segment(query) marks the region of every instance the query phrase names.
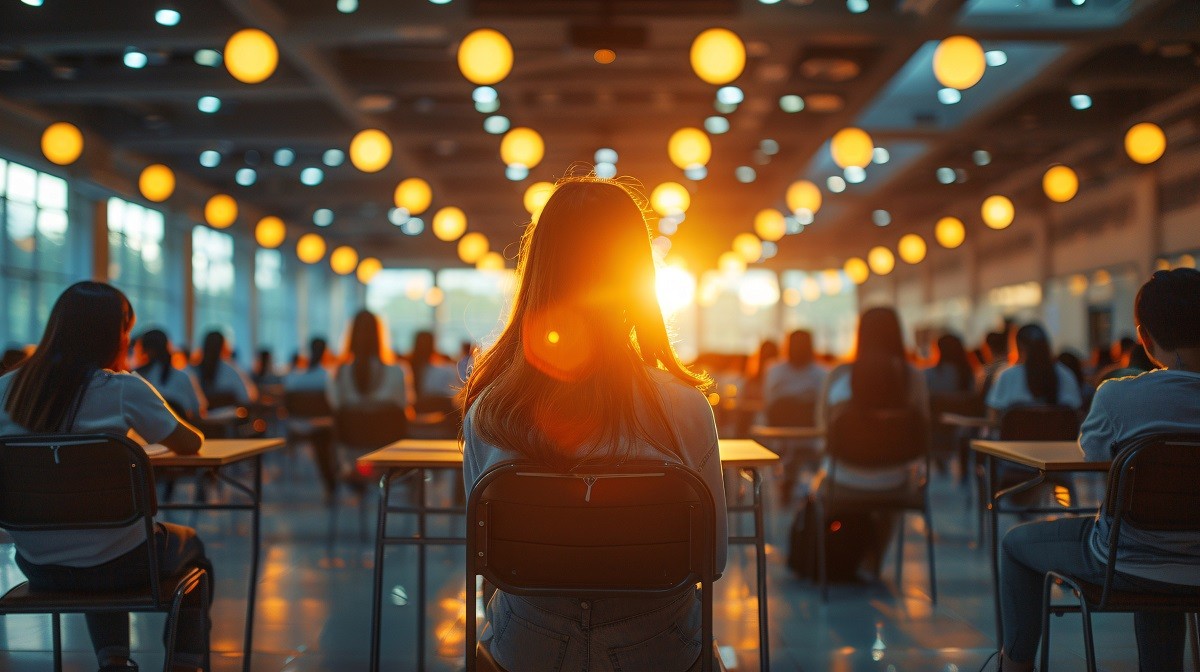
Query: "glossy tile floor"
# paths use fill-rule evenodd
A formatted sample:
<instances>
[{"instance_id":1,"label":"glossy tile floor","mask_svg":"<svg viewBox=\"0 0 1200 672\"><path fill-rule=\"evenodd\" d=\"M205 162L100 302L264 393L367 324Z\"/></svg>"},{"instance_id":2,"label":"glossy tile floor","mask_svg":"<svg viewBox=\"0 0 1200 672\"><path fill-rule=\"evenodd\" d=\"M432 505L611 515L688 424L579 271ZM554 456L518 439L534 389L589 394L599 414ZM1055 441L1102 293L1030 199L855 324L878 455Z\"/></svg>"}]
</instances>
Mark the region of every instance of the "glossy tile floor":
<instances>
[{"instance_id":1,"label":"glossy tile floor","mask_svg":"<svg viewBox=\"0 0 1200 672\"><path fill-rule=\"evenodd\" d=\"M780 509L772 497L768 512L771 662L772 670L915 672L975 672L995 649L988 555L976 545L975 519L964 491L945 475L935 478L934 497L939 606L929 604L921 521L915 516L908 517L904 583L895 587L889 557L881 582L834 588L830 602L823 605L814 586L791 575L786 566L787 531L793 512ZM367 493L368 517L361 519L354 495L343 494L334 543L329 536L330 515L321 503L317 481L305 450L290 459L282 452L267 463L263 525L263 562L254 640L253 669L265 671L366 671L369 640L375 493ZM245 513L175 513L168 519L197 526L217 569L217 598L214 608L214 669L223 672L240 671L249 527ZM429 556L428 660L424 670L462 669L463 614L461 548L432 549ZM759 669L752 549L731 554L730 567L716 589L716 630L719 643L732 649L736 670ZM418 670L414 650L417 607L406 596L415 594L415 551L391 549L387 558L383 659L385 670ZM0 671L51 670L49 618L11 615L0 620ZM1100 615L1095 620L1103 670L1137 670L1130 615ZM1077 616L1054 620L1056 670L1083 670L1082 641ZM134 616L133 643L143 670L161 669L160 615ZM81 671L96 669L81 616L64 619L65 669ZM12 560L12 545L0 546L0 589L22 579ZM433 497L449 499L451 474L431 476ZM766 474L766 490L775 495L773 474Z\"/></svg>"}]
</instances>

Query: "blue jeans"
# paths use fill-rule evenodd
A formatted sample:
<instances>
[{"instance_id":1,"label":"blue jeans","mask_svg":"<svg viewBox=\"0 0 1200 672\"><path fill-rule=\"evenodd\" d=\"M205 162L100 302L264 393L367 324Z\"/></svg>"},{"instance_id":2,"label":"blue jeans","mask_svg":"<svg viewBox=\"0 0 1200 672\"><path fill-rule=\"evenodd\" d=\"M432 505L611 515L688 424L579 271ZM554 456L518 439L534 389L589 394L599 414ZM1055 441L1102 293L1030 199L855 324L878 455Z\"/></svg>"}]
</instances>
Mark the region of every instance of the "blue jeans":
<instances>
[{"instance_id":1,"label":"blue jeans","mask_svg":"<svg viewBox=\"0 0 1200 672\"><path fill-rule=\"evenodd\" d=\"M78 567L32 564L16 553L16 561L33 588L60 591L102 592L145 589L148 579L147 552L144 544L110 561L94 567ZM211 565L193 528L161 522L155 524L155 539L160 577L174 577L185 569L198 566L208 571L210 587L214 585ZM209 637L201 609L207 611L209 604L199 605L198 592L183 601L178 620L175 651L177 664L199 667L209 647ZM108 658L128 658L130 654L129 615L120 613L88 613L85 618L99 664L103 667Z\"/></svg>"},{"instance_id":2,"label":"blue jeans","mask_svg":"<svg viewBox=\"0 0 1200 672\"><path fill-rule=\"evenodd\" d=\"M687 591L675 597L646 599L602 599L589 602L570 598L524 598L497 591L488 605L488 624L480 638L489 648L497 663L510 672L575 670L593 672L682 672L690 669L701 653L701 605L696 591Z\"/></svg>"},{"instance_id":3,"label":"blue jeans","mask_svg":"<svg viewBox=\"0 0 1200 672\"><path fill-rule=\"evenodd\" d=\"M1103 584L1106 567L1089 549L1094 519L1090 517L1072 517L1027 523L1012 528L1002 540L1000 562L1001 602L1005 653L1013 662L1033 662L1040 642L1042 599L1045 573L1052 570L1068 574L1090 583ZM1183 669L1185 618L1184 614L1140 612L1133 615L1140 670L1165 672ZM1113 587L1118 590L1142 592L1200 592L1200 587L1173 585L1118 573L1114 574Z\"/></svg>"}]
</instances>

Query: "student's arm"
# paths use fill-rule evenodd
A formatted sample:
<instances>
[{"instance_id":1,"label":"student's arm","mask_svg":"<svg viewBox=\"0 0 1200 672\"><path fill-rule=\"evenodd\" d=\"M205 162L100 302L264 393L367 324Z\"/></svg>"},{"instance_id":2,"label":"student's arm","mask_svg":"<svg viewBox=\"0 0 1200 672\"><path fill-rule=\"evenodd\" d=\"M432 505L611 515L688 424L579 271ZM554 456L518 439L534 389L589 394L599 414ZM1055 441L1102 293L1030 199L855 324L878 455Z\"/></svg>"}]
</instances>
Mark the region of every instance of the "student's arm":
<instances>
[{"instance_id":1,"label":"student's arm","mask_svg":"<svg viewBox=\"0 0 1200 672\"><path fill-rule=\"evenodd\" d=\"M176 416L156 390L140 376L130 375L119 378L122 411L125 421L139 436L152 443L158 443L179 454L194 454L199 451L204 438L201 432Z\"/></svg>"},{"instance_id":2,"label":"student's arm","mask_svg":"<svg viewBox=\"0 0 1200 672\"><path fill-rule=\"evenodd\" d=\"M1121 434L1118 417L1113 413L1112 406L1121 404L1120 381L1108 381L1101 385L1094 396L1091 408L1081 427L1079 443L1086 459L1093 461L1107 461L1113 458L1113 448L1118 442Z\"/></svg>"}]
</instances>

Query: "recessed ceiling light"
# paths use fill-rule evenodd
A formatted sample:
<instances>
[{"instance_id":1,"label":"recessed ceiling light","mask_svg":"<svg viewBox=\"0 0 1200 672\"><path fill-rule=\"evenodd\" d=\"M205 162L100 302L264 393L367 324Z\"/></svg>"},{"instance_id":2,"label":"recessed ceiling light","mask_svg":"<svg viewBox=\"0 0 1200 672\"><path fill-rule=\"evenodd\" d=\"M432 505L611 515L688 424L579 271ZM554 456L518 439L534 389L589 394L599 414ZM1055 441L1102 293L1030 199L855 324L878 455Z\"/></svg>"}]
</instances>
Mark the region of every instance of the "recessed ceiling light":
<instances>
[{"instance_id":1,"label":"recessed ceiling light","mask_svg":"<svg viewBox=\"0 0 1200 672\"><path fill-rule=\"evenodd\" d=\"M877 147L873 149L872 158L873 162L880 165L888 163L890 160L890 153L885 147Z\"/></svg>"},{"instance_id":2,"label":"recessed ceiling light","mask_svg":"<svg viewBox=\"0 0 1200 672\"><path fill-rule=\"evenodd\" d=\"M124 65L132 69L140 69L145 67L148 62L148 58L146 54L140 51L131 48L124 53L123 60Z\"/></svg>"},{"instance_id":3,"label":"recessed ceiling light","mask_svg":"<svg viewBox=\"0 0 1200 672\"><path fill-rule=\"evenodd\" d=\"M778 142L772 139L768 138L762 140L760 143L759 148L762 153L768 156L775 156L780 150Z\"/></svg>"},{"instance_id":4,"label":"recessed ceiling light","mask_svg":"<svg viewBox=\"0 0 1200 672\"><path fill-rule=\"evenodd\" d=\"M684 170L684 174L687 179L694 181L699 181L705 179L708 173L706 166L700 165L696 165L688 167Z\"/></svg>"},{"instance_id":5,"label":"recessed ceiling light","mask_svg":"<svg viewBox=\"0 0 1200 672\"><path fill-rule=\"evenodd\" d=\"M834 175L827 178L827 188L834 193L841 193L845 191L847 187L846 182L841 176Z\"/></svg>"},{"instance_id":6,"label":"recessed ceiling light","mask_svg":"<svg viewBox=\"0 0 1200 672\"><path fill-rule=\"evenodd\" d=\"M35 7L39 7L43 5L43 0L21 0L24 4Z\"/></svg>"},{"instance_id":7,"label":"recessed ceiling light","mask_svg":"<svg viewBox=\"0 0 1200 672\"><path fill-rule=\"evenodd\" d=\"M315 211L313 215L313 222L316 226L325 227L329 226L333 223L334 217L332 210L325 208L320 208Z\"/></svg>"},{"instance_id":8,"label":"recessed ceiling light","mask_svg":"<svg viewBox=\"0 0 1200 672\"><path fill-rule=\"evenodd\" d=\"M615 164L604 162L595 164L594 171L596 176L601 178L610 179L616 176L617 172Z\"/></svg>"},{"instance_id":9,"label":"recessed ceiling light","mask_svg":"<svg viewBox=\"0 0 1200 672\"><path fill-rule=\"evenodd\" d=\"M411 217L403 223L400 226L401 231L407 235L414 236L418 235L424 231L424 223L422 219L418 217Z\"/></svg>"},{"instance_id":10,"label":"recessed ceiling light","mask_svg":"<svg viewBox=\"0 0 1200 672\"><path fill-rule=\"evenodd\" d=\"M885 227L891 223L892 219L890 214L888 211L881 209L877 209L872 212L872 221L876 226Z\"/></svg>"},{"instance_id":11,"label":"recessed ceiling light","mask_svg":"<svg viewBox=\"0 0 1200 672\"><path fill-rule=\"evenodd\" d=\"M256 171L251 168L246 167L238 169L235 175L235 180L237 184L244 187L248 187L252 185L256 182L257 176Z\"/></svg>"},{"instance_id":12,"label":"recessed ceiling light","mask_svg":"<svg viewBox=\"0 0 1200 672\"><path fill-rule=\"evenodd\" d=\"M947 167L939 167L935 173L936 178L939 183L946 185L952 184L955 181L956 177L955 171L951 168Z\"/></svg>"},{"instance_id":13,"label":"recessed ceiling light","mask_svg":"<svg viewBox=\"0 0 1200 672\"><path fill-rule=\"evenodd\" d=\"M509 119L502 115L495 115L485 118L483 124L484 129L487 133L496 135L505 133L509 130L511 123Z\"/></svg>"},{"instance_id":14,"label":"recessed ceiling light","mask_svg":"<svg viewBox=\"0 0 1200 672\"><path fill-rule=\"evenodd\" d=\"M938 99L942 104L949 105L955 104L961 101L962 97L961 92L957 89L946 87L938 90L937 95Z\"/></svg>"},{"instance_id":15,"label":"recessed ceiling light","mask_svg":"<svg viewBox=\"0 0 1200 672\"><path fill-rule=\"evenodd\" d=\"M474 89L472 95L472 99L477 103L490 103L495 102L498 98L498 93L493 87L487 86L481 86Z\"/></svg>"},{"instance_id":16,"label":"recessed ceiling light","mask_svg":"<svg viewBox=\"0 0 1200 672\"><path fill-rule=\"evenodd\" d=\"M203 150L199 156L199 161L201 165L207 168L215 168L221 163L221 154L214 150Z\"/></svg>"},{"instance_id":17,"label":"recessed ceiling light","mask_svg":"<svg viewBox=\"0 0 1200 672\"><path fill-rule=\"evenodd\" d=\"M972 154L973 162L978 166L986 166L990 164L992 159L990 152L983 150L975 150Z\"/></svg>"},{"instance_id":18,"label":"recessed ceiling light","mask_svg":"<svg viewBox=\"0 0 1200 672\"><path fill-rule=\"evenodd\" d=\"M327 167L337 167L343 164L345 159L345 154L342 150L334 148L326 150L323 154L322 161Z\"/></svg>"},{"instance_id":19,"label":"recessed ceiling light","mask_svg":"<svg viewBox=\"0 0 1200 672\"><path fill-rule=\"evenodd\" d=\"M719 100L714 102L714 109L721 114L729 114L735 112L737 108L736 104L723 103Z\"/></svg>"},{"instance_id":20,"label":"recessed ceiling light","mask_svg":"<svg viewBox=\"0 0 1200 672\"><path fill-rule=\"evenodd\" d=\"M323 181L324 175L323 171L321 169L314 167L305 167L300 173L300 179L301 183L307 186L317 186Z\"/></svg>"},{"instance_id":21,"label":"recessed ceiling light","mask_svg":"<svg viewBox=\"0 0 1200 672\"><path fill-rule=\"evenodd\" d=\"M866 172L864 168L857 166L849 166L844 169L844 176L847 183L854 184L859 184L865 181L866 177Z\"/></svg>"},{"instance_id":22,"label":"recessed ceiling light","mask_svg":"<svg viewBox=\"0 0 1200 672\"><path fill-rule=\"evenodd\" d=\"M213 114L219 111L221 107L221 100L214 96L206 96L199 97L197 104L198 110L204 113Z\"/></svg>"},{"instance_id":23,"label":"recessed ceiling light","mask_svg":"<svg viewBox=\"0 0 1200 672\"><path fill-rule=\"evenodd\" d=\"M288 148L279 148L274 154L273 159L276 164L281 167L287 167L293 164L295 157L295 152Z\"/></svg>"},{"instance_id":24,"label":"recessed ceiling light","mask_svg":"<svg viewBox=\"0 0 1200 672\"><path fill-rule=\"evenodd\" d=\"M617 163L619 156L615 150L611 148L599 148L594 154L594 163L609 163L613 164Z\"/></svg>"},{"instance_id":25,"label":"recessed ceiling light","mask_svg":"<svg viewBox=\"0 0 1200 672\"><path fill-rule=\"evenodd\" d=\"M222 56L220 52L212 49L200 49L195 52L194 57L194 62L205 67L216 67L220 65L222 61Z\"/></svg>"},{"instance_id":26,"label":"recessed ceiling light","mask_svg":"<svg viewBox=\"0 0 1200 672\"><path fill-rule=\"evenodd\" d=\"M801 96L793 94L789 94L781 97L779 101L780 108L785 112L790 113L796 113L802 111L805 106L804 100Z\"/></svg>"},{"instance_id":27,"label":"recessed ceiling light","mask_svg":"<svg viewBox=\"0 0 1200 672\"><path fill-rule=\"evenodd\" d=\"M1070 96L1070 106L1076 110L1085 110L1091 108L1093 103L1092 99L1089 95L1083 94L1075 94Z\"/></svg>"},{"instance_id":28,"label":"recessed ceiling light","mask_svg":"<svg viewBox=\"0 0 1200 672\"><path fill-rule=\"evenodd\" d=\"M439 5L444 5L448 4L453 0L429 0L432 4Z\"/></svg>"},{"instance_id":29,"label":"recessed ceiling light","mask_svg":"<svg viewBox=\"0 0 1200 672\"><path fill-rule=\"evenodd\" d=\"M400 207L394 207L389 209L388 214L388 218L391 223L396 226L401 226L408 222L412 214L406 208Z\"/></svg>"},{"instance_id":30,"label":"recessed ceiling light","mask_svg":"<svg viewBox=\"0 0 1200 672\"><path fill-rule=\"evenodd\" d=\"M498 99L487 102L475 102L475 109L479 112L485 114L490 114L500 110L500 103Z\"/></svg>"},{"instance_id":31,"label":"recessed ceiling light","mask_svg":"<svg viewBox=\"0 0 1200 672\"><path fill-rule=\"evenodd\" d=\"M730 128L730 123L727 118L720 116L711 116L706 118L704 124L705 130L714 135L726 133Z\"/></svg>"},{"instance_id":32,"label":"recessed ceiling light","mask_svg":"<svg viewBox=\"0 0 1200 672\"><path fill-rule=\"evenodd\" d=\"M155 11L155 21L162 26L171 27L178 25L181 20L181 15L179 11L171 8L163 8Z\"/></svg>"},{"instance_id":33,"label":"recessed ceiling light","mask_svg":"<svg viewBox=\"0 0 1200 672\"><path fill-rule=\"evenodd\" d=\"M359 4L358 0L337 0L336 5L337 10L342 13L347 14L353 13L359 8Z\"/></svg>"},{"instance_id":34,"label":"recessed ceiling light","mask_svg":"<svg viewBox=\"0 0 1200 672\"><path fill-rule=\"evenodd\" d=\"M990 50L985 53L985 61L988 66L995 67L1003 66L1008 62L1008 58L1006 52L999 50Z\"/></svg>"},{"instance_id":35,"label":"recessed ceiling light","mask_svg":"<svg viewBox=\"0 0 1200 672\"><path fill-rule=\"evenodd\" d=\"M523 165L514 163L507 166L505 170L505 177L511 181L521 181L527 178L529 174L529 169Z\"/></svg>"},{"instance_id":36,"label":"recessed ceiling light","mask_svg":"<svg viewBox=\"0 0 1200 672\"><path fill-rule=\"evenodd\" d=\"M739 87L733 86L725 86L718 89L716 95L717 101L721 103L736 105L744 101L744 93Z\"/></svg>"},{"instance_id":37,"label":"recessed ceiling light","mask_svg":"<svg viewBox=\"0 0 1200 672\"><path fill-rule=\"evenodd\" d=\"M869 8L869 0L847 0L846 4L849 11L857 14L866 12Z\"/></svg>"},{"instance_id":38,"label":"recessed ceiling light","mask_svg":"<svg viewBox=\"0 0 1200 672\"><path fill-rule=\"evenodd\" d=\"M754 182L757 176L755 169L749 166L739 166L734 170L735 178L741 183L746 184Z\"/></svg>"}]
</instances>

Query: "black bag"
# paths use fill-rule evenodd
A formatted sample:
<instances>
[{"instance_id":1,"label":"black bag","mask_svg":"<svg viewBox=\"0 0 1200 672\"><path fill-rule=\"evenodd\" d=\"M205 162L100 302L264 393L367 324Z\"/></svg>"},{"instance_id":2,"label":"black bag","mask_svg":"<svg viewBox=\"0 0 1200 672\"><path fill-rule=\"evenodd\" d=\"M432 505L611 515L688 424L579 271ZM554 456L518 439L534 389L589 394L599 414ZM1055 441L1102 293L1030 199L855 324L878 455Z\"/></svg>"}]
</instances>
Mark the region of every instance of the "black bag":
<instances>
[{"instance_id":1,"label":"black bag","mask_svg":"<svg viewBox=\"0 0 1200 672\"><path fill-rule=\"evenodd\" d=\"M792 525L790 535L790 545L787 559L789 567L797 576L814 582L818 581L817 546L817 534L823 530L826 535L826 574L829 583L850 583L859 581L858 571L864 559L868 555L878 536L876 520L869 511L855 511L827 512L828 521L819 525L816 519L816 507L811 493L802 507L798 510Z\"/></svg>"}]
</instances>

